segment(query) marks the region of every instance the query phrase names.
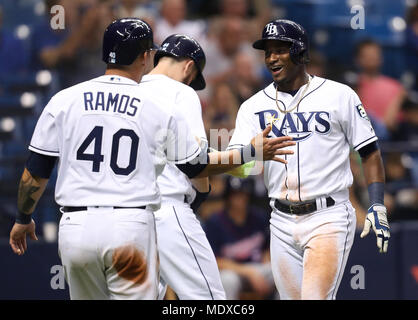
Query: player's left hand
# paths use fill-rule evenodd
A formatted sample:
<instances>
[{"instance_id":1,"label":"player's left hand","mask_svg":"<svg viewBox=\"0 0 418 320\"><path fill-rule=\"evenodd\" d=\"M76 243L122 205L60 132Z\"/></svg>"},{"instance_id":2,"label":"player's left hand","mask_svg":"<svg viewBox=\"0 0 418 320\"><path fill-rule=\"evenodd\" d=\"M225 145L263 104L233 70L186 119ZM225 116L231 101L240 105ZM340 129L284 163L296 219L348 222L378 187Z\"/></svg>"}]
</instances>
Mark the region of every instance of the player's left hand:
<instances>
[{"instance_id":1,"label":"player's left hand","mask_svg":"<svg viewBox=\"0 0 418 320\"><path fill-rule=\"evenodd\" d=\"M374 204L368 209L368 213L366 217L363 230L360 236L362 238L368 235L371 226L377 237L377 245L380 253L385 253L387 252L389 237L390 239L390 230L389 225L387 219L387 211L385 206L381 204Z\"/></svg>"},{"instance_id":2,"label":"player's left hand","mask_svg":"<svg viewBox=\"0 0 418 320\"><path fill-rule=\"evenodd\" d=\"M35 233L35 223L33 219L29 224L23 224L15 223L11 231L9 243L14 253L19 255L23 255L27 249L26 236L27 234L33 240L38 240L38 239Z\"/></svg>"}]
</instances>

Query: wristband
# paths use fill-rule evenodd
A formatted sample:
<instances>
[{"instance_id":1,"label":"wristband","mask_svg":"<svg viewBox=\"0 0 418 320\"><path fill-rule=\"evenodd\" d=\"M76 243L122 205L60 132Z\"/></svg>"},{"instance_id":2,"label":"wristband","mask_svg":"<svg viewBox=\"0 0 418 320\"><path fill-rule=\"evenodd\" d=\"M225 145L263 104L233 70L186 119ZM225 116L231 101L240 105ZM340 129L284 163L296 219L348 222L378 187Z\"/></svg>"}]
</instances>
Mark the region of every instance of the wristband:
<instances>
[{"instance_id":1,"label":"wristband","mask_svg":"<svg viewBox=\"0 0 418 320\"><path fill-rule=\"evenodd\" d=\"M207 192L199 192L193 185L193 189L196 191L196 195L194 200L190 205L191 209L196 213L201 204L205 201L206 201L211 191L211 185L209 185L209 191Z\"/></svg>"},{"instance_id":2,"label":"wristband","mask_svg":"<svg viewBox=\"0 0 418 320\"><path fill-rule=\"evenodd\" d=\"M382 182L375 182L368 185L368 190L370 205L377 204L384 204L384 183Z\"/></svg>"},{"instance_id":3,"label":"wristband","mask_svg":"<svg viewBox=\"0 0 418 320\"><path fill-rule=\"evenodd\" d=\"M32 214L26 214L19 211L17 211L15 222L19 224L30 224L32 220Z\"/></svg>"},{"instance_id":4,"label":"wristband","mask_svg":"<svg viewBox=\"0 0 418 320\"><path fill-rule=\"evenodd\" d=\"M256 151L253 145L251 143L247 145L240 149L241 161L240 163L243 164L254 160Z\"/></svg>"}]
</instances>

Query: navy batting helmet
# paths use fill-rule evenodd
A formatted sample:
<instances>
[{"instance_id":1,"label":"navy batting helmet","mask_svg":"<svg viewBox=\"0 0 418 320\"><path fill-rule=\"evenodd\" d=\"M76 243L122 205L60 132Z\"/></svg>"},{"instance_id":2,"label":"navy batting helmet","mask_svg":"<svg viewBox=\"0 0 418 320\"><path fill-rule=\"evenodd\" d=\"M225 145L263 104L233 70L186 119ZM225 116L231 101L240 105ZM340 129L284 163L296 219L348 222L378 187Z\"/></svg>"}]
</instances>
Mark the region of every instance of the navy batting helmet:
<instances>
[{"instance_id":1,"label":"navy batting helmet","mask_svg":"<svg viewBox=\"0 0 418 320\"><path fill-rule=\"evenodd\" d=\"M283 41L291 43L290 54L292 61L296 64L305 64L309 62L308 45L308 38L307 33L303 27L297 23L289 20L283 20L280 19L269 22L264 28L262 34L262 38L258 40L253 43L253 47L256 49L265 50L265 44L267 40L276 40Z\"/></svg>"},{"instance_id":2,"label":"navy batting helmet","mask_svg":"<svg viewBox=\"0 0 418 320\"><path fill-rule=\"evenodd\" d=\"M197 41L192 38L188 36L178 34L174 34L166 38L161 45L160 49L156 53L154 57L154 65L157 65L161 57L166 56L170 56L178 58L190 58L194 61L196 66L198 70L198 74L194 80L190 84L191 87L196 90L201 90L206 87L206 83L204 78L202 74L206 62L206 58L204 52L202 48Z\"/></svg>"},{"instance_id":3,"label":"navy batting helmet","mask_svg":"<svg viewBox=\"0 0 418 320\"><path fill-rule=\"evenodd\" d=\"M159 48L153 43L153 33L151 28L145 21L135 18L124 18L113 21L105 30L103 39L102 56L102 60L106 63L110 64L129 65L133 63L139 54L151 49L155 49Z\"/></svg>"}]
</instances>

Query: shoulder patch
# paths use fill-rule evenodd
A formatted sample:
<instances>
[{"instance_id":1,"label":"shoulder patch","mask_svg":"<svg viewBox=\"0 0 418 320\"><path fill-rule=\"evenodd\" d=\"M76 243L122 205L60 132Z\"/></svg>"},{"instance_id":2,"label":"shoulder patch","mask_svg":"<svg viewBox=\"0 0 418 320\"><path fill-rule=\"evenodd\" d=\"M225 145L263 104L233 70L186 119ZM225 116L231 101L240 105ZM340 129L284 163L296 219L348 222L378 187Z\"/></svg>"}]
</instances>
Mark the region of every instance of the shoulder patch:
<instances>
[{"instance_id":1,"label":"shoulder patch","mask_svg":"<svg viewBox=\"0 0 418 320\"><path fill-rule=\"evenodd\" d=\"M357 112L359 113L360 117L365 118L363 119L369 120L368 116L367 115L366 111L362 104L360 104L356 106Z\"/></svg>"}]
</instances>

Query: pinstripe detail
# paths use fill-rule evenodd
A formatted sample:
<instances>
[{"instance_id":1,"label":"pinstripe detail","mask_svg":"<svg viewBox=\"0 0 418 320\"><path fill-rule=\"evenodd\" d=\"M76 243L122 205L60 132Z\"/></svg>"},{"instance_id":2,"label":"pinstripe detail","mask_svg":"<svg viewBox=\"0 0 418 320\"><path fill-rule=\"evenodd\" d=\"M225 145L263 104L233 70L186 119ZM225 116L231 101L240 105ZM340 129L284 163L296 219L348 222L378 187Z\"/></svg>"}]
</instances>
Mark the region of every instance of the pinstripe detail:
<instances>
[{"instance_id":1,"label":"pinstripe detail","mask_svg":"<svg viewBox=\"0 0 418 320\"><path fill-rule=\"evenodd\" d=\"M347 229L346 238L345 240L343 253L341 262L340 267L339 274L338 272L337 280L334 287L332 295L331 294L332 299L335 299L336 298L336 294L337 284L340 283L343 273L344 268L342 268L343 263L345 258L347 244L349 232L349 228L351 224L351 223L349 220L349 215L350 213L348 209L346 204L344 204L346 208L347 214L347 222L348 220Z\"/></svg>"},{"instance_id":2,"label":"pinstripe detail","mask_svg":"<svg viewBox=\"0 0 418 320\"><path fill-rule=\"evenodd\" d=\"M304 99L312 93L321 87L326 81L326 79L324 79L324 80L318 87L311 91L302 98L300 102L300 104L303 100ZM315 76L312 76L312 80L314 77Z\"/></svg>"},{"instance_id":3,"label":"pinstripe detail","mask_svg":"<svg viewBox=\"0 0 418 320\"><path fill-rule=\"evenodd\" d=\"M182 162L183 161L188 162L189 159L194 156L200 151L201 151L201 149L199 145L196 150L190 155L185 157L185 158L181 159L177 159L171 160L176 163L178 162Z\"/></svg>"},{"instance_id":4,"label":"pinstripe detail","mask_svg":"<svg viewBox=\"0 0 418 320\"><path fill-rule=\"evenodd\" d=\"M198 261L194 251L181 225L177 214L174 206L173 205L173 210L175 214L178 224L184 236L186 241L188 244L191 250L195 260L202 275L207 285L209 292L211 296L212 300L214 300L214 298L209 284L205 275L204 274Z\"/></svg>"},{"instance_id":5,"label":"pinstripe detail","mask_svg":"<svg viewBox=\"0 0 418 320\"><path fill-rule=\"evenodd\" d=\"M276 99L272 97L270 97L266 92L264 88L263 92L267 97L275 101L277 101L276 100ZM282 104L285 109L286 109L286 107L283 101L279 100L277 100L279 102Z\"/></svg>"},{"instance_id":6,"label":"pinstripe detail","mask_svg":"<svg viewBox=\"0 0 418 320\"><path fill-rule=\"evenodd\" d=\"M29 145L31 148L41 151L50 153L59 154L59 151L52 151L39 148L32 145Z\"/></svg>"},{"instance_id":7,"label":"pinstripe detail","mask_svg":"<svg viewBox=\"0 0 418 320\"><path fill-rule=\"evenodd\" d=\"M240 144L231 144L233 145L229 145L227 148L227 150L232 149L240 149L237 147L243 147L246 145ZM231 148L231 147L235 147L236 148Z\"/></svg>"}]
</instances>

